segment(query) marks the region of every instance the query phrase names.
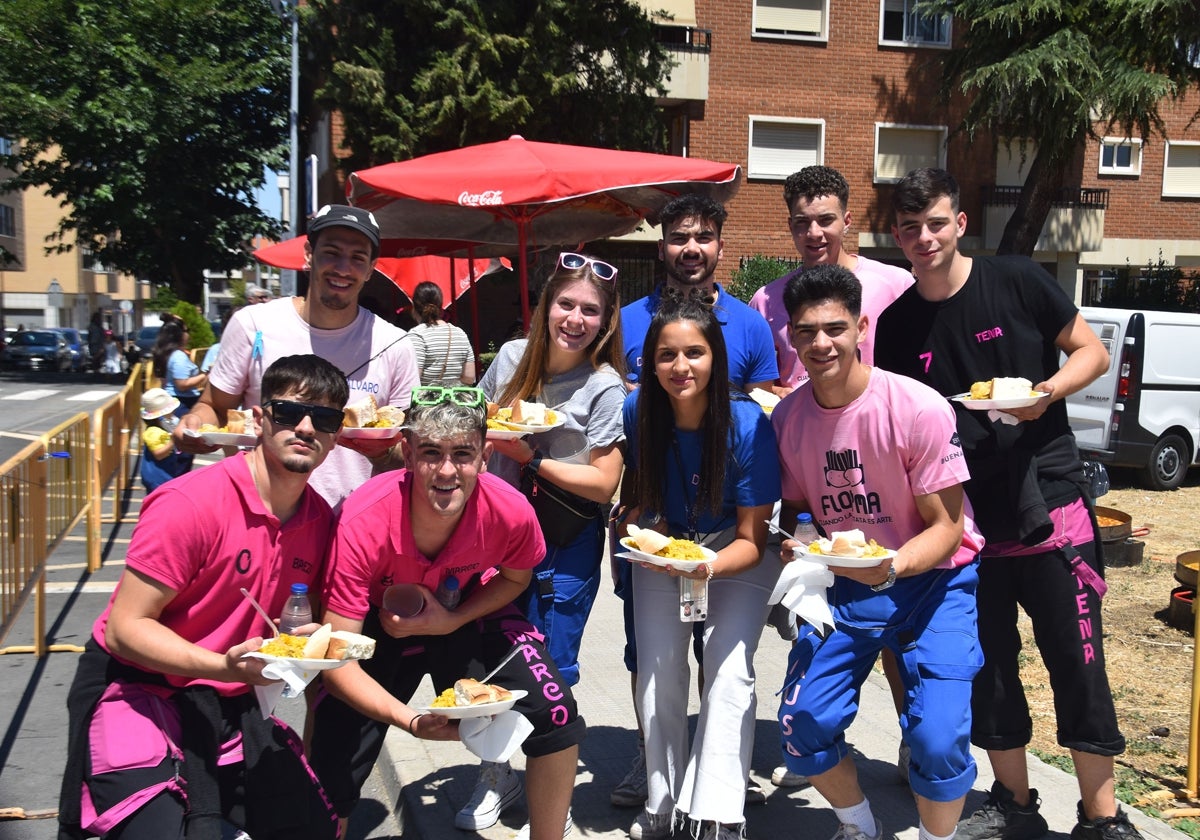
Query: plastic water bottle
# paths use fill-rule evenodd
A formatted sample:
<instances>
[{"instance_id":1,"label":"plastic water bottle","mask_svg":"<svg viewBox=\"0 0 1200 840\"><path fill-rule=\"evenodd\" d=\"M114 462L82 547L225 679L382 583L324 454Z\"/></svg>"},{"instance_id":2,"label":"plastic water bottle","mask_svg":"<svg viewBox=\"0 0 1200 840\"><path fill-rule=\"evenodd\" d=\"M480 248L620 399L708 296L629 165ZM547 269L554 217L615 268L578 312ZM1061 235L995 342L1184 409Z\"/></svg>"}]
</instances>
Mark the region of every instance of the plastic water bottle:
<instances>
[{"instance_id":1,"label":"plastic water bottle","mask_svg":"<svg viewBox=\"0 0 1200 840\"><path fill-rule=\"evenodd\" d=\"M450 575L442 582L437 591L436 595L437 599L446 609L451 610L455 609L459 603L461 595L461 585L457 577Z\"/></svg>"},{"instance_id":2,"label":"plastic water bottle","mask_svg":"<svg viewBox=\"0 0 1200 840\"><path fill-rule=\"evenodd\" d=\"M793 536L796 541L800 543L806 550L808 545L819 538L819 533L810 513L805 512L798 514L795 528Z\"/></svg>"},{"instance_id":3,"label":"plastic water bottle","mask_svg":"<svg viewBox=\"0 0 1200 840\"><path fill-rule=\"evenodd\" d=\"M312 623L313 619L311 605L308 595L308 585L303 583L294 583L291 587L291 593L288 600L284 606L280 621L280 633L293 634L297 628Z\"/></svg>"}]
</instances>

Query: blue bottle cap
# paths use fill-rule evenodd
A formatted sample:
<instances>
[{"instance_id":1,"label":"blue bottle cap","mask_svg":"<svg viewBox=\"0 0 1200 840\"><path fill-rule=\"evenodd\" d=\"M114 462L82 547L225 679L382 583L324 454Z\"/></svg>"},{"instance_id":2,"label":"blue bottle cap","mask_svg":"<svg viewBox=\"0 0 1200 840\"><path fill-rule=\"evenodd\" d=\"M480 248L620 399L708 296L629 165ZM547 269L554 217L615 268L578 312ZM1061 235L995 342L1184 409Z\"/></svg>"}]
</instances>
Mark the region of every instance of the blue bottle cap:
<instances>
[{"instance_id":1,"label":"blue bottle cap","mask_svg":"<svg viewBox=\"0 0 1200 840\"><path fill-rule=\"evenodd\" d=\"M291 585L291 590L292 594L307 594L308 590L307 584L303 583L295 583Z\"/></svg>"}]
</instances>

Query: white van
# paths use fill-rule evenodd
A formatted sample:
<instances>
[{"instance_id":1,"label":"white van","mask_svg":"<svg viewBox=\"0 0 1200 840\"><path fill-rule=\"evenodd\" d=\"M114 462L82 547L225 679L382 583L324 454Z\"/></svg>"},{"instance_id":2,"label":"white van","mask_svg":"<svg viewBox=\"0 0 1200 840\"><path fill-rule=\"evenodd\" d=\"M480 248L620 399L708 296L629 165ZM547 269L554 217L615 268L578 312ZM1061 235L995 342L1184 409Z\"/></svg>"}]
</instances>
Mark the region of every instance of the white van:
<instances>
[{"instance_id":1,"label":"white van","mask_svg":"<svg viewBox=\"0 0 1200 840\"><path fill-rule=\"evenodd\" d=\"M1200 315L1196 314L1083 307L1081 313L1110 353L1109 370L1087 387L1067 398L1070 423L1084 458L1115 466L1139 468L1146 486L1160 491L1180 486L1190 465L1194 464L1200 452Z\"/></svg>"}]
</instances>

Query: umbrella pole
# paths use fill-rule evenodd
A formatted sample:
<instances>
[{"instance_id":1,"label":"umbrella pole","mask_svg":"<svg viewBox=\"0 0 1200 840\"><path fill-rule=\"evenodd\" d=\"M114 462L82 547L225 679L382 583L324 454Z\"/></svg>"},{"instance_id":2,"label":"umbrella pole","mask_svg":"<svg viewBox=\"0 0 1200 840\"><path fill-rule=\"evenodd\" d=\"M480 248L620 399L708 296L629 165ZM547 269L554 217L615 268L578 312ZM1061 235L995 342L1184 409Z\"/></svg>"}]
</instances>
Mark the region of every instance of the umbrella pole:
<instances>
[{"instance_id":1,"label":"umbrella pole","mask_svg":"<svg viewBox=\"0 0 1200 840\"><path fill-rule=\"evenodd\" d=\"M450 301L448 305L450 323L458 324L457 313L456 274L456 258L451 256L449 260L449 266L448 287L450 291Z\"/></svg>"},{"instance_id":2,"label":"umbrella pole","mask_svg":"<svg viewBox=\"0 0 1200 840\"><path fill-rule=\"evenodd\" d=\"M479 332L479 314L476 283L476 267L472 246L468 250L469 272L469 288L471 296L472 343L474 350L477 375L477 382L480 377L479 370L480 337Z\"/></svg>"},{"instance_id":3,"label":"umbrella pole","mask_svg":"<svg viewBox=\"0 0 1200 840\"><path fill-rule=\"evenodd\" d=\"M518 218L518 246L520 261L519 283L521 299L522 321L525 334L529 334L531 318L529 303L529 291L527 257L528 220L524 218Z\"/></svg>"}]
</instances>

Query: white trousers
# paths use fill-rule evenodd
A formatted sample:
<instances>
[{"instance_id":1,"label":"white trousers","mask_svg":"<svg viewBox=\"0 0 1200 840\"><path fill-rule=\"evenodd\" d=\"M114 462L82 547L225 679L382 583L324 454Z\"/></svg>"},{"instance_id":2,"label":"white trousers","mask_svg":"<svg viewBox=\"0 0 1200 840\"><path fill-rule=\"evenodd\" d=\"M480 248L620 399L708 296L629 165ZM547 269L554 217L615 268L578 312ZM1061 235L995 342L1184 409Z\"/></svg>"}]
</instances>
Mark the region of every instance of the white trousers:
<instances>
[{"instance_id":1,"label":"white trousers","mask_svg":"<svg viewBox=\"0 0 1200 840\"><path fill-rule=\"evenodd\" d=\"M692 642L692 625L679 620L679 579L634 565L634 608L638 665L637 698L645 735L648 794L646 811L664 815L676 809L693 819L735 824L743 822L744 799L753 743L756 703L753 661L768 610L767 601L781 570L777 558L768 553L756 567L735 577L714 579L709 584L707 620L704 635L703 661L705 681L694 742L688 749L689 650Z\"/></svg>"}]
</instances>

